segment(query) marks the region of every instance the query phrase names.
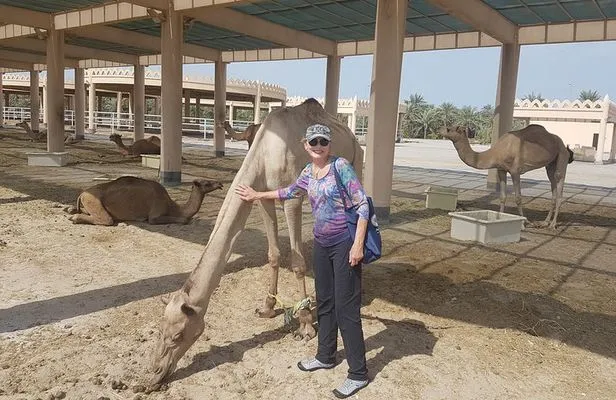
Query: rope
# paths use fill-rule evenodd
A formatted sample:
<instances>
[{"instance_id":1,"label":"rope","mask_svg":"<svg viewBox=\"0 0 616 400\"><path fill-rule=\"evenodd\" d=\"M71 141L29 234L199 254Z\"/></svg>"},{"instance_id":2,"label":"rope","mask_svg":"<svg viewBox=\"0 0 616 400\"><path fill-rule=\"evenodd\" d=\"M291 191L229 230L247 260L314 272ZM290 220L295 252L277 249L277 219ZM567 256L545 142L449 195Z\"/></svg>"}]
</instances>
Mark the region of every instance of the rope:
<instances>
[{"instance_id":1,"label":"rope","mask_svg":"<svg viewBox=\"0 0 616 400\"><path fill-rule=\"evenodd\" d=\"M296 315L298 311L306 309L308 310L312 310L317 306L312 304L312 301L310 297L307 297L299 301L293 305L285 305L277 294L268 293L268 297L276 299L276 304L283 308L284 312L284 324L285 326L290 324L292 320Z\"/></svg>"}]
</instances>

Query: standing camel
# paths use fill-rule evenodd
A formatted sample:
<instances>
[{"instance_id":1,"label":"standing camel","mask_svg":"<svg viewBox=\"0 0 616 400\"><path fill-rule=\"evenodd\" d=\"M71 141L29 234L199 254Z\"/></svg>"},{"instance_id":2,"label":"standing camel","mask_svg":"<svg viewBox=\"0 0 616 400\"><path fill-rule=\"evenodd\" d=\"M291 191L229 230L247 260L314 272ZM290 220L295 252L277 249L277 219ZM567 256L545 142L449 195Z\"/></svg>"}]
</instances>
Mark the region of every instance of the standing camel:
<instances>
[{"instance_id":1,"label":"standing camel","mask_svg":"<svg viewBox=\"0 0 616 400\"><path fill-rule=\"evenodd\" d=\"M245 130L241 133L236 132L229 122L225 120L224 125L225 130L228 136L236 140L246 140L248 143L248 148L250 148L261 125L262 124L251 124L245 128Z\"/></svg>"},{"instance_id":2,"label":"standing camel","mask_svg":"<svg viewBox=\"0 0 616 400\"><path fill-rule=\"evenodd\" d=\"M545 167L552 191L552 204L545 220L542 225L555 228L562 199L562 195L567 165L573 161L573 153L563 142L561 138L548 132L543 126L532 124L522 129L509 132L504 135L486 151L476 153L470 146L467 133L468 129L463 127L443 128L439 133L452 141L462 161L473 168L482 169L496 168L498 172L498 178L500 189L500 212L504 212L506 197L506 175L508 171L513 181L515 200L520 216L523 216L520 180L520 176L528 171Z\"/></svg>"},{"instance_id":3,"label":"standing camel","mask_svg":"<svg viewBox=\"0 0 616 400\"><path fill-rule=\"evenodd\" d=\"M177 362L204 331L204 317L212 294L218 285L235 241L243 229L252 208L251 204L243 201L234 192L234 188L241 183L261 192L292 184L309 160L301 141L308 126L317 123L326 124L332 131L332 152L349 160L361 178L363 151L352 132L335 118L327 113L315 99L309 99L295 107L284 107L271 112L261 126L254 141L228 191L205 249L197 266L192 272L182 287L167 298L161 326L161 333L153 355L153 385L158 384L175 369ZM260 206L268 240L269 278L269 293L265 301L265 308L258 314L263 317L273 317L277 287L280 252L278 242L278 231L274 200L260 200ZM292 262L301 299L306 299L305 271L306 267L301 250L301 199L285 200L283 206L285 212L291 244ZM313 338L317 334L312 326L312 316L308 310L300 310L298 317L300 325L295 334L306 339Z\"/></svg>"}]
</instances>

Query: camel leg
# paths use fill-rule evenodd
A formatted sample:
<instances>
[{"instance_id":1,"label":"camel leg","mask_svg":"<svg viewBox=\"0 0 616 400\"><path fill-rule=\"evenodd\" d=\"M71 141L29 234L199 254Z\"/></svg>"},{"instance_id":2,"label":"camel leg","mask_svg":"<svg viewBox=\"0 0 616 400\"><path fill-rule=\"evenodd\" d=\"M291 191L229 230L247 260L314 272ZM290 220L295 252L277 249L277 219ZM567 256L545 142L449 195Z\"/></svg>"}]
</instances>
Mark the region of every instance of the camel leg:
<instances>
[{"instance_id":1,"label":"camel leg","mask_svg":"<svg viewBox=\"0 0 616 400\"><path fill-rule=\"evenodd\" d=\"M81 208L85 213L72 214L69 218L74 224L89 224L110 226L114 224L113 218L107 211L99 198L86 192L84 192L80 197L78 201L81 202Z\"/></svg>"},{"instance_id":2,"label":"camel leg","mask_svg":"<svg viewBox=\"0 0 616 400\"><path fill-rule=\"evenodd\" d=\"M518 208L519 214L519 215L523 217L522 201L520 175L518 174L511 174L513 184L514 192L514 196L515 202Z\"/></svg>"},{"instance_id":3,"label":"camel leg","mask_svg":"<svg viewBox=\"0 0 616 400\"><path fill-rule=\"evenodd\" d=\"M504 212L505 208L506 199L507 195L506 190L506 184L507 180L506 177L507 171L499 169L497 170L500 192L500 213Z\"/></svg>"},{"instance_id":4,"label":"camel leg","mask_svg":"<svg viewBox=\"0 0 616 400\"><path fill-rule=\"evenodd\" d=\"M278 232L278 226L276 217L275 202L272 200L260 200L259 207L264 224L268 242L268 270L269 274L268 291L268 295L265 300L265 305L261 310L257 309L256 312L261 318L271 318L276 315L274 309L276 303L276 299L269 295L277 295L277 290L280 258L280 254Z\"/></svg>"},{"instance_id":5,"label":"camel leg","mask_svg":"<svg viewBox=\"0 0 616 400\"><path fill-rule=\"evenodd\" d=\"M284 201L284 208L290 239L292 258L292 268L295 273L300 300L306 299L307 295L305 280L306 269L306 265L304 257L302 253L302 198ZM299 328L295 331L295 336L299 338L309 340L316 336L316 332L313 326L313 319L311 311L305 309L298 311Z\"/></svg>"},{"instance_id":6,"label":"camel leg","mask_svg":"<svg viewBox=\"0 0 616 400\"><path fill-rule=\"evenodd\" d=\"M552 206L545 221L544 222L552 229L556 228L556 224L559 211L562 201L562 196L564 187L564 183L567 165L566 162L559 159L557 162L546 166L546 170L551 184L552 192ZM562 165L558 165L559 161ZM553 217L551 216L553 211Z\"/></svg>"}]
</instances>

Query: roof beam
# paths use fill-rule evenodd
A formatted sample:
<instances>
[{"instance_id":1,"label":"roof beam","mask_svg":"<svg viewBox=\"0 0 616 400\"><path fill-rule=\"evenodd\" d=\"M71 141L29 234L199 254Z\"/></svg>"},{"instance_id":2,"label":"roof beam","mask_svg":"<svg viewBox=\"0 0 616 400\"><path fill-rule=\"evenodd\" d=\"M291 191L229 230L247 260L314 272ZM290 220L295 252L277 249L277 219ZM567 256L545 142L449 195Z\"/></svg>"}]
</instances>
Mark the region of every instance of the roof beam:
<instances>
[{"instance_id":1,"label":"roof beam","mask_svg":"<svg viewBox=\"0 0 616 400\"><path fill-rule=\"evenodd\" d=\"M35 27L47 29L51 28L52 24L52 16L46 13L29 10L25 8L15 7L4 5L0 5L0 22L10 24L15 24Z\"/></svg>"},{"instance_id":2,"label":"roof beam","mask_svg":"<svg viewBox=\"0 0 616 400\"><path fill-rule=\"evenodd\" d=\"M480 0L468 0L464 1L454 0L428 0L429 2L445 11L452 16L468 24L476 29L489 35L502 43L515 43L517 40L517 26L503 16L497 11Z\"/></svg>"},{"instance_id":3,"label":"roof beam","mask_svg":"<svg viewBox=\"0 0 616 400\"><path fill-rule=\"evenodd\" d=\"M53 16L54 26L58 30L101 24L115 23L121 21L148 17L147 8L138 4L134 4L127 2L114 2L75 11L60 13ZM134 1L136 2L144 3L144 1Z\"/></svg>"},{"instance_id":4,"label":"roof beam","mask_svg":"<svg viewBox=\"0 0 616 400\"><path fill-rule=\"evenodd\" d=\"M194 18L206 24L251 36L257 38L279 44L283 46L294 48L299 48L325 55L334 55L336 51L336 42L267 21L263 19L226 8L201 8L183 11L184 15Z\"/></svg>"},{"instance_id":5,"label":"roof beam","mask_svg":"<svg viewBox=\"0 0 616 400\"><path fill-rule=\"evenodd\" d=\"M9 38L16 37L28 36L36 34L35 28L28 26L19 25L13 24L8 24L0 27L0 40Z\"/></svg>"},{"instance_id":6,"label":"roof beam","mask_svg":"<svg viewBox=\"0 0 616 400\"><path fill-rule=\"evenodd\" d=\"M98 59L116 62L130 65L134 65L138 63L138 56L86 47L65 44L64 50L67 57L81 59ZM32 50L37 52L46 53L46 42L42 40L26 38L19 38L5 41L8 46Z\"/></svg>"},{"instance_id":7,"label":"roof beam","mask_svg":"<svg viewBox=\"0 0 616 400\"><path fill-rule=\"evenodd\" d=\"M17 69L26 71L33 70L33 63L22 62L0 59L0 67L6 68Z\"/></svg>"},{"instance_id":8,"label":"roof beam","mask_svg":"<svg viewBox=\"0 0 616 400\"><path fill-rule=\"evenodd\" d=\"M71 30L78 36L115 43L122 44L146 50L156 54L161 53L161 41L160 37L144 34L123 29L105 26L88 26ZM183 55L214 61L220 60L220 51L212 48L184 43L182 51Z\"/></svg>"},{"instance_id":9,"label":"roof beam","mask_svg":"<svg viewBox=\"0 0 616 400\"><path fill-rule=\"evenodd\" d=\"M6 50L0 49L0 58L9 61L14 61L23 63L34 64L46 64L47 60L45 55L41 55L30 53L26 53L19 51ZM79 64L77 60L69 59L65 58L64 63L64 67L74 68L78 67Z\"/></svg>"}]
</instances>

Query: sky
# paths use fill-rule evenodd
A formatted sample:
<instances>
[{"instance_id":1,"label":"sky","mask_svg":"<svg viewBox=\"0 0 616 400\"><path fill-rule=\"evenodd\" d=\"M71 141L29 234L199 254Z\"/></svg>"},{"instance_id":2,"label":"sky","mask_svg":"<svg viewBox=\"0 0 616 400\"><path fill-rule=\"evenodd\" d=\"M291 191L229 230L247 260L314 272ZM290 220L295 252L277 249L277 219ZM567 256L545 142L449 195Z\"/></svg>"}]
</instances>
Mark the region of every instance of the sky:
<instances>
[{"instance_id":1,"label":"sky","mask_svg":"<svg viewBox=\"0 0 616 400\"><path fill-rule=\"evenodd\" d=\"M566 44L538 45L524 45L521 50L516 97L520 98L532 92L539 93L546 99L576 99L581 90L597 90L603 97L606 93L612 98L616 98L616 41ZM447 50L405 53L402 68L400 97L401 103L412 94L419 93L431 104L450 102L458 106L470 105L479 108L495 101L500 55L500 47L488 48ZM227 68L227 78L258 80L279 85L287 89L287 96L324 97L325 85L326 59L231 63ZM340 98L352 98L369 99L372 64L372 56L343 57L341 64ZM214 64L183 66L186 75L214 76Z\"/></svg>"}]
</instances>

